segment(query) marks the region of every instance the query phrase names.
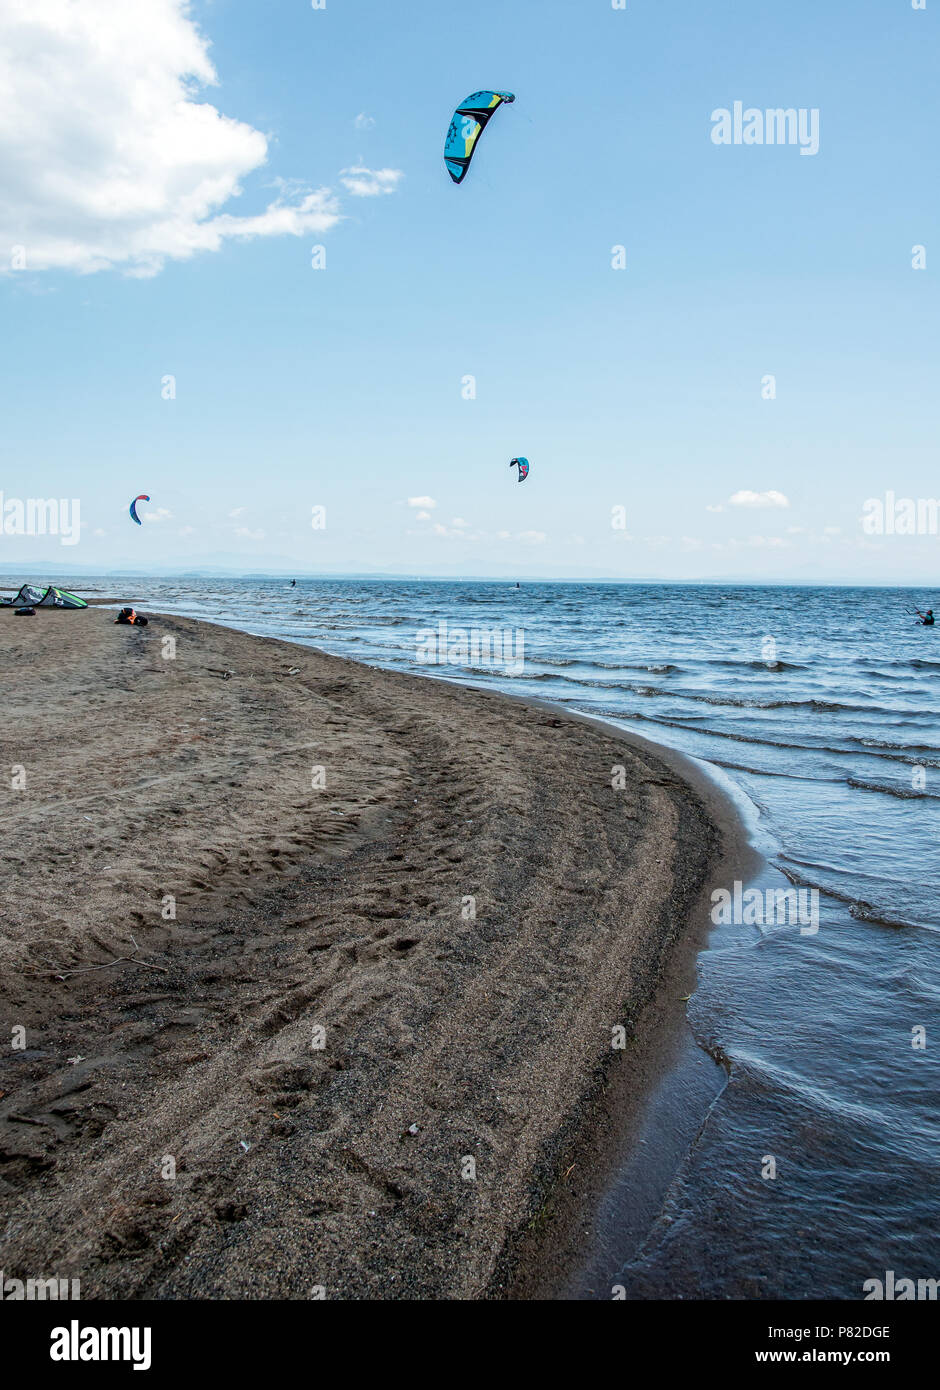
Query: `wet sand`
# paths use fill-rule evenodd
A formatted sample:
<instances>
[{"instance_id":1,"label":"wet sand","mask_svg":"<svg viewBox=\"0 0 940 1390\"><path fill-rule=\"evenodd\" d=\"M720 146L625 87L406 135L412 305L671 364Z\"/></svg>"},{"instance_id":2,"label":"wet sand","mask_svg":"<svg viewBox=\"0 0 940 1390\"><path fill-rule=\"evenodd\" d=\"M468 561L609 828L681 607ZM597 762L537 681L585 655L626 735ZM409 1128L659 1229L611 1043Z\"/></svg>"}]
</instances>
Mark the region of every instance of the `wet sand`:
<instances>
[{"instance_id":1,"label":"wet sand","mask_svg":"<svg viewBox=\"0 0 940 1390\"><path fill-rule=\"evenodd\" d=\"M154 616L146 629L115 626L111 612L0 613L0 655L4 668L0 1026L26 1046L0 1053L0 1264L8 1275L80 1277L85 1298L479 1298L534 1294L533 1264L546 1260L545 1224L615 1095L628 1095L658 1064L647 1021L689 953L674 949L721 850L717 818L674 759L602 726L489 693L377 670L293 645L184 619ZM612 1030L622 1024L628 1046L612 1050Z\"/></svg>"},{"instance_id":2,"label":"wet sand","mask_svg":"<svg viewBox=\"0 0 940 1390\"><path fill-rule=\"evenodd\" d=\"M718 850L689 916L689 925L671 951L655 990L638 1016L630 1066L609 1068L590 1119L573 1138L561 1179L553 1187L541 1218L518 1241L515 1273L506 1295L515 1299L609 1301L624 1284L624 1268L637 1257L664 1217L664 1206L671 1184L677 1179L729 1080L728 1058L707 1039L694 1036L687 1017L687 1001L696 987L700 954L709 947L712 887L756 877L766 864L739 806L706 769L682 754L630 732L631 743L661 759L694 788L719 831ZM607 721L576 715L590 723L610 729Z\"/></svg>"}]
</instances>

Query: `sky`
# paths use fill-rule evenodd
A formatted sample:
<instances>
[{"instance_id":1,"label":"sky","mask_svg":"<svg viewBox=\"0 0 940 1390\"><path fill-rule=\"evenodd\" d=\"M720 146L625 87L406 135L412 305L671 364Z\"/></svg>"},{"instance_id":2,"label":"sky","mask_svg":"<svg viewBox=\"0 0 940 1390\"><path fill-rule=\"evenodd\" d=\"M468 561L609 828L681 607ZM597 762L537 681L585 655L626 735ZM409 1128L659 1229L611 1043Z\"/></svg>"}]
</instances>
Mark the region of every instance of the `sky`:
<instances>
[{"instance_id":1,"label":"sky","mask_svg":"<svg viewBox=\"0 0 940 1390\"><path fill-rule=\"evenodd\" d=\"M880 534L864 521L866 502L939 499L938 432L940 0L715 0L474 0L265 0L4 0L0 36L0 568L59 566L71 571L344 573L934 584L940 534ZM818 145L717 143L720 110L747 109L791 108L818 122ZM479 87L516 93L483 133L464 183L452 184L441 155L456 105ZM53 498L79 502L79 537L17 534L16 503ZM518 454L531 460L525 484L508 465ZM142 526L132 523L127 506L140 493Z\"/></svg>"}]
</instances>

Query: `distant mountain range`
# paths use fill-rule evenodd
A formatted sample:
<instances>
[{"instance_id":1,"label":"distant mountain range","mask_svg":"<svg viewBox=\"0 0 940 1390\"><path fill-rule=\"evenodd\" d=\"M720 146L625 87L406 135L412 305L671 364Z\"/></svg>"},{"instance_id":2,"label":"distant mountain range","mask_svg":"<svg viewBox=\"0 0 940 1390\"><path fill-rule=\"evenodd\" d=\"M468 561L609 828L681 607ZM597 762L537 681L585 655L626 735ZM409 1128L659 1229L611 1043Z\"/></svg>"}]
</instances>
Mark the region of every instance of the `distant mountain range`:
<instances>
[{"instance_id":1,"label":"distant mountain range","mask_svg":"<svg viewBox=\"0 0 940 1390\"><path fill-rule=\"evenodd\" d=\"M751 576L736 574L674 578L645 574L613 575L600 570L593 573L584 569L540 574L529 572L479 574L436 572L354 571L325 567L315 572L284 568L278 557L256 557L250 568L232 562L237 557L223 556L192 567L156 566L145 569L130 559L105 567L79 563L65 565L59 560L40 559L4 564L0 557L0 586L17 588L24 578L39 582L67 578L78 586L82 575L99 579L274 579L323 580L348 579L430 582L497 582L533 584L550 582L670 585L689 586L696 585L754 587L842 587L911 589L924 593L932 591L929 584L898 580L891 583L863 576L793 574L782 576ZM5 586L2 581L8 577L15 582Z\"/></svg>"}]
</instances>

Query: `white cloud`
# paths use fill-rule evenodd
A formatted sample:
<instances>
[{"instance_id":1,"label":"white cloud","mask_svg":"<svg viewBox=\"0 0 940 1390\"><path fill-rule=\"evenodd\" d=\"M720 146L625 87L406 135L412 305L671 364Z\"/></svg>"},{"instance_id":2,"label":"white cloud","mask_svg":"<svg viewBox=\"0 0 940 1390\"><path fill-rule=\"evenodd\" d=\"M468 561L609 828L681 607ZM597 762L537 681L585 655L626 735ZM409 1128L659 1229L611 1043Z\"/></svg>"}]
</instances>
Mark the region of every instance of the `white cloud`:
<instances>
[{"instance_id":1,"label":"white cloud","mask_svg":"<svg viewBox=\"0 0 940 1390\"><path fill-rule=\"evenodd\" d=\"M165 508L160 507L156 511L144 513L144 520L151 523L161 522L172 518L172 512Z\"/></svg>"},{"instance_id":2,"label":"white cloud","mask_svg":"<svg viewBox=\"0 0 940 1390\"><path fill-rule=\"evenodd\" d=\"M791 544L781 537L766 537L762 535L754 534L742 541L733 538L728 541L728 546L733 549L746 548L782 548Z\"/></svg>"},{"instance_id":3,"label":"white cloud","mask_svg":"<svg viewBox=\"0 0 940 1390\"><path fill-rule=\"evenodd\" d=\"M363 166L356 166L340 171L340 181L351 195L361 197L371 197L394 192L403 175L403 171L389 168L377 170L371 170Z\"/></svg>"},{"instance_id":4,"label":"white cloud","mask_svg":"<svg viewBox=\"0 0 940 1390\"><path fill-rule=\"evenodd\" d=\"M457 539L470 542L476 542L485 539L485 533L480 531L470 531L469 523L459 518L454 518L450 527L441 523L433 523L430 534L449 539ZM408 532L415 535L426 534L429 532Z\"/></svg>"},{"instance_id":5,"label":"white cloud","mask_svg":"<svg viewBox=\"0 0 940 1390\"><path fill-rule=\"evenodd\" d=\"M185 525L179 529L178 534L181 536L187 536L195 533L196 528L190 525Z\"/></svg>"},{"instance_id":6,"label":"white cloud","mask_svg":"<svg viewBox=\"0 0 940 1390\"><path fill-rule=\"evenodd\" d=\"M524 544L541 544L547 540L547 533L534 530L519 532L514 534L504 529L495 533L495 539L499 541L511 541Z\"/></svg>"},{"instance_id":7,"label":"white cloud","mask_svg":"<svg viewBox=\"0 0 940 1390\"><path fill-rule=\"evenodd\" d=\"M240 237L249 239L259 236L286 235L301 236L309 232L322 233L331 229L340 219L338 202L328 188L308 192L293 205L281 199L269 204L263 213L247 217L241 217L225 214L216 217L205 227L211 234L205 249L217 249L225 237Z\"/></svg>"},{"instance_id":8,"label":"white cloud","mask_svg":"<svg viewBox=\"0 0 940 1390\"><path fill-rule=\"evenodd\" d=\"M199 252L217 250L226 239L326 232L340 220L339 205L329 189L303 187L254 215L239 217L219 210L241 191L241 180L266 162L268 141L263 133L197 98L200 89L218 82L205 39L189 16L187 0L80 0L4 0L0 15L0 245L25 247L27 269L64 268L87 273L117 266L134 275L155 275L168 259L186 259ZM395 171L378 171L381 180Z\"/></svg>"},{"instance_id":9,"label":"white cloud","mask_svg":"<svg viewBox=\"0 0 940 1390\"><path fill-rule=\"evenodd\" d=\"M748 490L741 490L732 495L728 500L731 506L754 508L788 508L790 504L786 496L778 491L771 490L763 492L756 492Z\"/></svg>"},{"instance_id":10,"label":"white cloud","mask_svg":"<svg viewBox=\"0 0 940 1390\"><path fill-rule=\"evenodd\" d=\"M416 520L421 521L426 521L431 520L431 514L427 511L423 510L418 512L416 516Z\"/></svg>"},{"instance_id":11,"label":"white cloud","mask_svg":"<svg viewBox=\"0 0 940 1390\"><path fill-rule=\"evenodd\" d=\"M265 531L262 529L252 530L246 527L236 527L233 532L236 536L253 540L261 540L265 538Z\"/></svg>"},{"instance_id":12,"label":"white cloud","mask_svg":"<svg viewBox=\"0 0 940 1390\"><path fill-rule=\"evenodd\" d=\"M706 511L712 513L720 513L724 512L725 508L723 504L718 504L714 505L706 505Z\"/></svg>"},{"instance_id":13,"label":"white cloud","mask_svg":"<svg viewBox=\"0 0 940 1390\"><path fill-rule=\"evenodd\" d=\"M353 123L355 128L359 130L368 130L374 128L376 123L374 118L361 111L356 117Z\"/></svg>"},{"instance_id":14,"label":"white cloud","mask_svg":"<svg viewBox=\"0 0 940 1390\"><path fill-rule=\"evenodd\" d=\"M436 507L436 501L432 498L427 496L409 497L408 502L409 507L425 509L432 509Z\"/></svg>"}]
</instances>

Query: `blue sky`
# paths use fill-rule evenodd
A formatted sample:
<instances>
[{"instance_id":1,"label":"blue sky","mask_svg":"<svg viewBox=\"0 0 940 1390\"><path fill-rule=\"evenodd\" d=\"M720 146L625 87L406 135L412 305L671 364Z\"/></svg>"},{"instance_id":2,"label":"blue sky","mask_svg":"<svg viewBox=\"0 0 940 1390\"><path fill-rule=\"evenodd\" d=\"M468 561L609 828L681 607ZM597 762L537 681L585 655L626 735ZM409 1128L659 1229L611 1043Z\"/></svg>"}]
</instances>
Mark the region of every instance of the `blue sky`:
<instances>
[{"instance_id":1,"label":"blue sky","mask_svg":"<svg viewBox=\"0 0 940 1390\"><path fill-rule=\"evenodd\" d=\"M57 0L16 1L0 27L18 104L1 97L0 273L3 496L80 498L81 543L0 533L0 564L48 562L69 566L466 574L934 582L940 536L865 536L859 518L869 497L938 498L938 0L917 12L908 0L791 0L757 4L590 0L328 1L321 11L300 0L135 1L133 43L103 0L86 0L98 22L62 41ZM714 145L711 112L744 105L819 109L819 148ZM453 186L442 164L443 137L456 102L483 85L516 92L485 132L465 184ZM219 81L180 88L194 124L180 130L173 88L199 45L197 27ZM140 529L126 515L131 497L151 495ZM523 486L506 465L518 453L532 461ZM25 247L26 268L6 268L14 246ZM911 269L913 246L926 246L926 270ZM311 507L326 507L326 528L311 529ZM326 268L311 268L312 246L326 247ZM776 400L761 398L766 375L776 377ZM611 268L613 247L625 248L625 269ZM164 376L175 377L175 400L162 398Z\"/></svg>"}]
</instances>

